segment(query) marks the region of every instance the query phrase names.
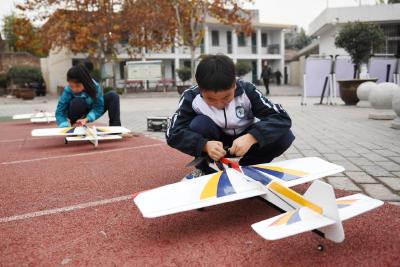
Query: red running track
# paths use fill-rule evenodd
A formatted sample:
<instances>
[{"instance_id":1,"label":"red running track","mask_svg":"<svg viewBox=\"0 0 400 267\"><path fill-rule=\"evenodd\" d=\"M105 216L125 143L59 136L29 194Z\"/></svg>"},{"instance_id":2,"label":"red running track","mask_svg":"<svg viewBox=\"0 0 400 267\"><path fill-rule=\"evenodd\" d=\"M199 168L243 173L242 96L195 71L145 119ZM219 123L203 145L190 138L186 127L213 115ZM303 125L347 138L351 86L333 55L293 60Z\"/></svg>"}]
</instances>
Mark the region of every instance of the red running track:
<instances>
[{"instance_id":1,"label":"red running track","mask_svg":"<svg viewBox=\"0 0 400 267\"><path fill-rule=\"evenodd\" d=\"M346 240L338 245L322 239L311 232L277 241L265 241L252 231L250 224L279 214L259 199L250 199L208 208L203 212L195 211L154 219L144 219L129 197L133 193L178 181L189 170L183 166L191 159L162 143L145 137L134 137L118 141L101 143L99 149L94 150L90 144L64 145L62 138L31 139L30 131L34 128L31 124L0 123L0 266L42 265L49 266L59 265L74 266L80 265L103 266L197 265L238 266L397 266L400 259L400 207L388 204L378 209L345 222ZM325 245L325 251L319 252L315 247L321 243ZM73 206L72 211L54 209ZM44 215L40 211L54 210L52 214ZM108 204L95 201L110 200ZM338 191L339 196L347 193ZM87 208L81 203L89 203Z\"/></svg>"}]
</instances>

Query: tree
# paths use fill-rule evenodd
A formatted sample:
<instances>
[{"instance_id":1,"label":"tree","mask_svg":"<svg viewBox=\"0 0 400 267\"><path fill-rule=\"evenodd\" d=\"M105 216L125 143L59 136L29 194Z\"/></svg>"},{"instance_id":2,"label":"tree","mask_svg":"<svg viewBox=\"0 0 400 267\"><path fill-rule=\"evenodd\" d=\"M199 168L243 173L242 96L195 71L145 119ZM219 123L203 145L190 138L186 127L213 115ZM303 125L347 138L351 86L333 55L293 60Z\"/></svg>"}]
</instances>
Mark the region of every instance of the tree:
<instances>
[{"instance_id":1,"label":"tree","mask_svg":"<svg viewBox=\"0 0 400 267\"><path fill-rule=\"evenodd\" d=\"M335 40L335 45L340 48L344 48L349 55L351 56L352 60L356 67L357 78L359 78L359 73L357 73L360 68L361 63L367 62L373 48L377 48L384 44L385 39L383 30L376 24L372 23L350 22L345 25L340 31L338 35Z\"/></svg>"},{"instance_id":2,"label":"tree","mask_svg":"<svg viewBox=\"0 0 400 267\"><path fill-rule=\"evenodd\" d=\"M376 0L376 3L379 4L391 4L400 3L400 0Z\"/></svg>"},{"instance_id":3,"label":"tree","mask_svg":"<svg viewBox=\"0 0 400 267\"><path fill-rule=\"evenodd\" d=\"M248 35L252 31L251 27L250 16L245 10L240 7L240 0L216 0L212 1L204 0L194 0L190 1L184 0L169 0L172 8L175 12L176 25L178 37L177 41L179 45L187 46L190 48L191 58L191 77L194 78L195 56L195 49L200 46L204 37L205 24L207 16L211 16L220 22L227 25L234 25L236 29L244 32ZM252 2L251 0L247 0L244 2Z\"/></svg>"},{"instance_id":4,"label":"tree","mask_svg":"<svg viewBox=\"0 0 400 267\"><path fill-rule=\"evenodd\" d=\"M305 47L311 43L313 39L312 37L308 36L305 32L303 28L302 29L301 27L300 32L292 32L285 34L285 47L288 49L297 49L299 50Z\"/></svg>"},{"instance_id":5,"label":"tree","mask_svg":"<svg viewBox=\"0 0 400 267\"><path fill-rule=\"evenodd\" d=\"M36 56L42 57L47 55L47 49L45 49L42 39L39 35L39 29L33 26L31 22L28 19L12 14L8 16L5 16L3 20L4 24L3 29L8 47L11 51L20 52L28 52Z\"/></svg>"},{"instance_id":6,"label":"tree","mask_svg":"<svg viewBox=\"0 0 400 267\"><path fill-rule=\"evenodd\" d=\"M14 26L16 18L17 17L13 14L6 16L3 19L3 29L5 40L9 49L12 51L16 51L16 42L18 38L14 30Z\"/></svg>"},{"instance_id":7,"label":"tree","mask_svg":"<svg viewBox=\"0 0 400 267\"><path fill-rule=\"evenodd\" d=\"M26 0L17 7L22 11L29 13L31 17L44 23L41 29L42 38L46 40L45 45L48 49L58 50L64 48L76 53L86 53L98 70L107 63L117 61L120 53L126 52L130 57L134 57L142 52L142 46L151 49L159 49L172 43L171 35L175 34L170 22L172 14L162 13L162 9L166 7L165 1L125 0L92 0L88 1L74 0ZM115 75L112 83L115 85Z\"/></svg>"},{"instance_id":8,"label":"tree","mask_svg":"<svg viewBox=\"0 0 400 267\"><path fill-rule=\"evenodd\" d=\"M305 47L311 43L313 39L305 33L304 29L302 27L298 36L295 41L295 46L297 49L301 49Z\"/></svg>"}]
</instances>

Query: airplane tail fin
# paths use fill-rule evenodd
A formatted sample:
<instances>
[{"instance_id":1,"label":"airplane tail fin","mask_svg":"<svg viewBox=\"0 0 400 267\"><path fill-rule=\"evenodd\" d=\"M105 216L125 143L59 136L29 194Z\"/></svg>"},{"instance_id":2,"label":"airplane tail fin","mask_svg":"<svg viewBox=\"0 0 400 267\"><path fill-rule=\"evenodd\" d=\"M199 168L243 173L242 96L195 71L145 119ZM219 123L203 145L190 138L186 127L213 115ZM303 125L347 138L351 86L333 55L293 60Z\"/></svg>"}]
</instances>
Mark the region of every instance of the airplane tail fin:
<instances>
[{"instance_id":1,"label":"airplane tail fin","mask_svg":"<svg viewBox=\"0 0 400 267\"><path fill-rule=\"evenodd\" d=\"M338 208L336 203L336 199L333 187L330 185L321 181L315 180L311 185L303 196L308 200L319 205L323 211L323 215L328 218L335 221L335 223L318 229L319 231L323 233L325 238L338 243L344 240L345 236Z\"/></svg>"}]
</instances>

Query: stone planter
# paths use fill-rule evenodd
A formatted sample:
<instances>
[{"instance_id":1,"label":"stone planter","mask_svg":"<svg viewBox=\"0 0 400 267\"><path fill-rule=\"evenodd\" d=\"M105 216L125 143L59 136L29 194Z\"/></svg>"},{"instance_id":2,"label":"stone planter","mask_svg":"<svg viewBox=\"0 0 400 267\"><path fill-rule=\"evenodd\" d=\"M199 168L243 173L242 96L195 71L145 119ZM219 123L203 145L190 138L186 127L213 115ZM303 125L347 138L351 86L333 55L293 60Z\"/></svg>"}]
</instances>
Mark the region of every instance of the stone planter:
<instances>
[{"instance_id":1,"label":"stone planter","mask_svg":"<svg viewBox=\"0 0 400 267\"><path fill-rule=\"evenodd\" d=\"M364 108L370 108L372 107L369 101L369 96L371 89L377 86L379 86L374 82L372 82L368 81L370 82L365 82L358 86L357 91L357 97L358 97L360 101L357 103L357 107Z\"/></svg>"},{"instance_id":2,"label":"stone planter","mask_svg":"<svg viewBox=\"0 0 400 267\"><path fill-rule=\"evenodd\" d=\"M393 96L392 107L397 116L394 120L391 125L392 128L396 129L400 129L400 90L397 90L394 94Z\"/></svg>"},{"instance_id":3,"label":"stone planter","mask_svg":"<svg viewBox=\"0 0 400 267\"><path fill-rule=\"evenodd\" d=\"M341 99L345 102L346 105L356 105L359 100L358 96L357 95L357 89L361 84L369 81L374 82L378 81L376 80L378 79L356 79L352 80L344 80L336 81L339 83L340 91L340 95Z\"/></svg>"},{"instance_id":4,"label":"stone planter","mask_svg":"<svg viewBox=\"0 0 400 267\"><path fill-rule=\"evenodd\" d=\"M22 89L14 89L14 93L16 98L21 98L20 94L20 90Z\"/></svg>"},{"instance_id":5,"label":"stone planter","mask_svg":"<svg viewBox=\"0 0 400 267\"><path fill-rule=\"evenodd\" d=\"M369 119L384 120L391 120L395 118L395 114L392 109L392 105L393 97L395 92L400 90L399 86L393 83L384 83L380 83L377 87L373 87L369 95L369 101L374 109L369 115Z\"/></svg>"},{"instance_id":6,"label":"stone planter","mask_svg":"<svg viewBox=\"0 0 400 267\"><path fill-rule=\"evenodd\" d=\"M24 89L20 89L19 92L20 97L24 100L30 100L34 99L35 95L35 91L33 89L25 88Z\"/></svg>"}]
</instances>

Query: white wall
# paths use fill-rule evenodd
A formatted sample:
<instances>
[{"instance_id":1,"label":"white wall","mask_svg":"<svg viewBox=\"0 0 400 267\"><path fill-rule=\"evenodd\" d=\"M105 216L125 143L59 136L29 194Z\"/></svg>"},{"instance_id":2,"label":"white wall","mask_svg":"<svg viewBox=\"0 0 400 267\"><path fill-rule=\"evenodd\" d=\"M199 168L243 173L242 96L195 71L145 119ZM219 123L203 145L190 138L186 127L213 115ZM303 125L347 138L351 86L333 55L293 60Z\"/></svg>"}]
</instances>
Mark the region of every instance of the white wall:
<instances>
[{"instance_id":1,"label":"white wall","mask_svg":"<svg viewBox=\"0 0 400 267\"><path fill-rule=\"evenodd\" d=\"M48 56L47 60L40 61L43 62L42 71L48 73L48 80L46 83L47 89L49 94L53 95L57 95L57 86L64 86L67 84L66 80L66 76L68 69L72 67L72 54L65 49L61 49L59 52L55 53L54 50L49 53L49 58Z\"/></svg>"},{"instance_id":2,"label":"white wall","mask_svg":"<svg viewBox=\"0 0 400 267\"><path fill-rule=\"evenodd\" d=\"M319 51L320 55L348 55L348 54L345 50L341 48L337 48L335 45L335 38L336 34L339 30L339 27L335 27L326 31L320 35L319 42Z\"/></svg>"}]
</instances>

